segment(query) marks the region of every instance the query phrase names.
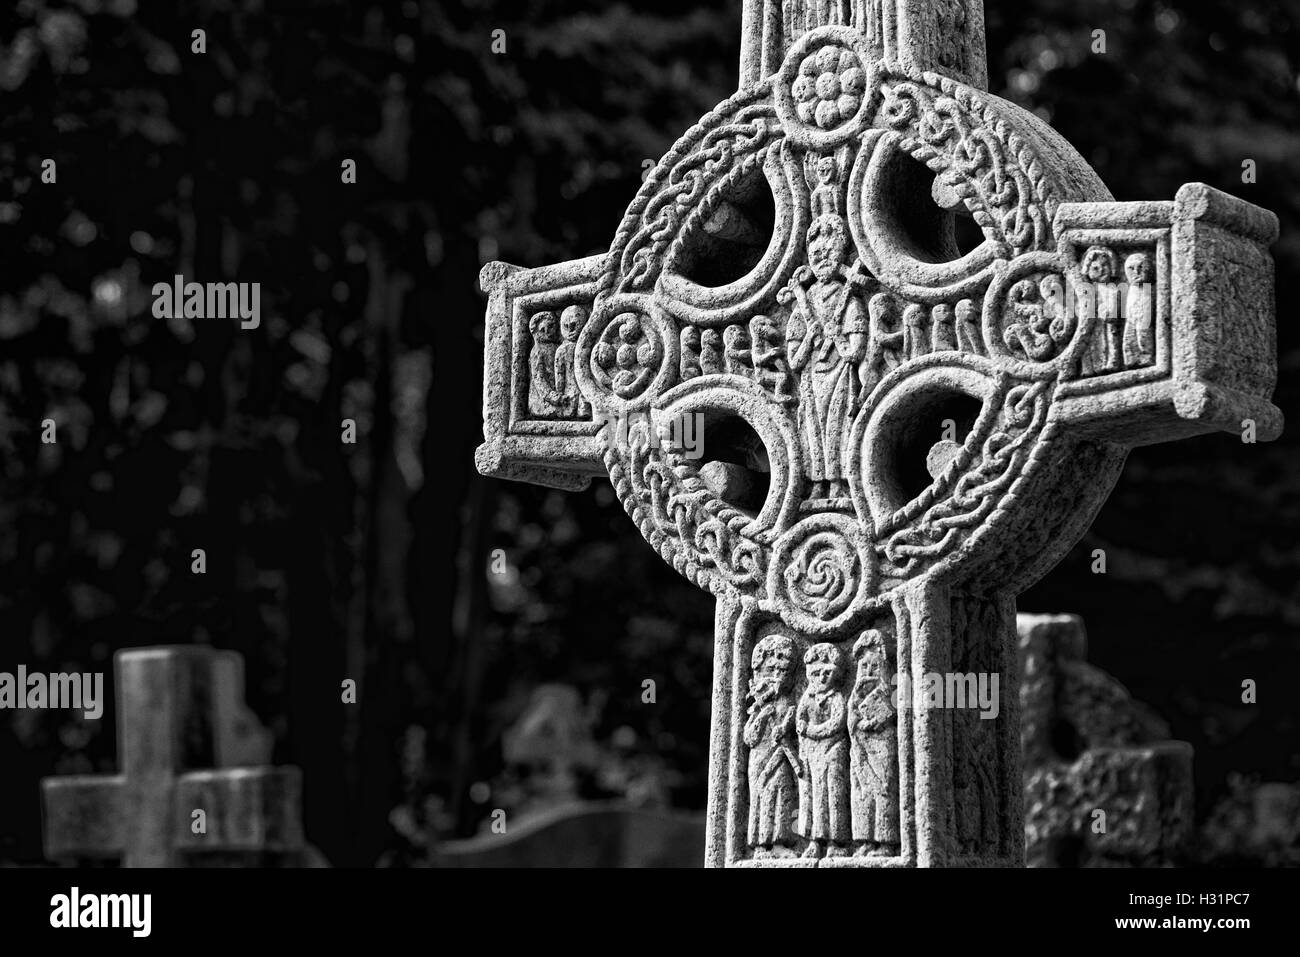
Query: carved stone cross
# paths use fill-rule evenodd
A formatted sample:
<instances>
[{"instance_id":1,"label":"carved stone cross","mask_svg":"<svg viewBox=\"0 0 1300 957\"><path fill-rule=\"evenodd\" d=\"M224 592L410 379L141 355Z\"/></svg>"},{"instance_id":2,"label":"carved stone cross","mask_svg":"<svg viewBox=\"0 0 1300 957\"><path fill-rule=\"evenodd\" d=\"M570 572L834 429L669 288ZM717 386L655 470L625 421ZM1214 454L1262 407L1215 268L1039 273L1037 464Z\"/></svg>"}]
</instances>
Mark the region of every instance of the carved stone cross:
<instances>
[{"instance_id":1,"label":"carved stone cross","mask_svg":"<svg viewBox=\"0 0 1300 957\"><path fill-rule=\"evenodd\" d=\"M707 859L709 865L876 866L1021 865L1023 850L1015 598L1077 542L1114 485L1129 447L1219 430L1277 437L1282 415L1269 401L1276 376L1270 213L1198 183L1182 186L1173 201L1118 202L1067 142L1035 116L987 92L980 0L745 0L740 90L689 129L652 172L626 212L607 254L535 270L490 263L481 278L488 301L481 473L576 490L605 472L642 535L676 570L717 597ZM662 440L672 422L697 417L704 427L702 458Z\"/></svg>"},{"instance_id":2,"label":"carved stone cross","mask_svg":"<svg viewBox=\"0 0 1300 957\"><path fill-rule=\"evenodd\" d=\"M202 647L183 646L127 650L115 655L119 774L111 776L59 776L43 780L45 855L52 860L120 858L126 867L172 867L187 864L286 863L303 848L300 770L294 767L268 767L270 737L243 703L243 666L239 654Z\"/></svg>"}]
</instances>

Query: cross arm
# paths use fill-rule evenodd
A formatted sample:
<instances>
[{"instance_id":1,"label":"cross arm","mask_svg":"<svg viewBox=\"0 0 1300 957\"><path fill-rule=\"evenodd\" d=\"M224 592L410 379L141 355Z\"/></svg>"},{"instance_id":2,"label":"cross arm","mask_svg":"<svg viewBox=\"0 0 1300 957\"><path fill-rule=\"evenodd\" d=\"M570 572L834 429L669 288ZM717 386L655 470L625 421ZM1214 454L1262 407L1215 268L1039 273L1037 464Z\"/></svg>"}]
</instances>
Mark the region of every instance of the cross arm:
<instances>
[{"instance_id":1,"label":"cross arm","mask_svg":"<svg viewBox=\"0 0 1300 957\"><path fill-rule=\"evenodd\" d=\"M1056 411L1058 421L1070 423L1074 434L1134 446L1216 431L1240 433L1246 420L1254 423L1256 439L1272 440L1282 432L1283 416L1270 400L1277 378L1273 263L1267 248L1277 238L1278 219L1270 212L1203 184L1184 184L1173 201L1062 203L1054 219L1058 253L1015 261L995 280L996 301L1005 301L1009 290L1028 278L1045 291L1027 295L1079 325L1074 346L1058 359L1066 366ZM1050 306L1052 282L1061 300Z\"/></svg>"},{"instance_id":2,"label":"cross arm","mask_svg":"<svg viewBox=\"0 0 1300 957\"><path fill-rule=\"evenodd\" d=\"M300 811L302 785L300 769L293 767L251 767L192 772L179 776L175 783L174 846L181 851L233 851L291 853L303 850L304 840ZM195 809L205 810L206 827L203 833L194 833L191 816Z\"/></svg>"},{"instance_id":3,"label":"cross arm","mask_svg":"<svg viewBox=\"0 0 1300 957\"><path fill-rule=\"evenodd\" d=\"M480 287L489 296L484 343L483 442L476 451L475 462L481 474L569 490L584 489L593 475L604 474L599 428L576 387L573 371L575 324L579 329L590 313L606 256L601 255L531 270L500 262L489 263L481 272Z\"/></svg>"},{"instance_id":4,"label":"cross arm","mask_svg":"<svg viewBox=\"0 0 1300 957\"><path fill-rule=\"evenodd\" d=\"M42 782L43 828L45 857L50 860L70 860L80 858L115 859L124 853L125 794L124 779L120 776L73 775L48 778Z\"/></svg>"}]
</instances>

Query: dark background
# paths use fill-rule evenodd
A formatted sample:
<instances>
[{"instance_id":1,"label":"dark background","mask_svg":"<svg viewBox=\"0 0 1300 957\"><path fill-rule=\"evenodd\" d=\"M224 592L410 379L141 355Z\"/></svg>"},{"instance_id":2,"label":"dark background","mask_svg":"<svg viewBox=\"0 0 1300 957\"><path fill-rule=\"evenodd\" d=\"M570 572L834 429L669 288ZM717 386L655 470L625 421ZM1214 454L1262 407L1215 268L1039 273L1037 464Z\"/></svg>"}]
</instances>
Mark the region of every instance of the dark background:
<instances>
[{"instance_id":1,"label":"dark background","mask_svg":"<svg viewBox=\"0 0 1300 957\"><path fill-rule=\"evenodd\" d=\"M712 603L646 548L604 483L574 495L477 478L483 301L475 279L488 259L535 265L604 251L644 167L736 85L741 0L463 2L173 2L16 0L0 9L0 670L105 670L117 648L160 643L211 643L246 655L249 703L276 734L276 760L305 769L307 837L335 864L420 864L438 840L475 833L495 807L522 815L550 789L504 763L501 738L540 685L568 685L577 794L699 810L705 801ZM1296 852L1248 847L1252 783L1297 781L1295 682L1300 675L1300 473L1294 427L1277 444L1249 445L1226 433L1136 451L1091 533L1019 606L1086 616L1093 662L1113 673L1194 745L1200 851L1204 862L1295 863ZM1043 114L1094 165L1118 199L1171 199L1181 183L1200 180L1275 211L1280 375L1275 402L1299 422L1300 342L1293 319L1300 251L1300 9L1295 2L996 0L987 4L990 90ZM0 863L39 863L41 776L114 769L113 702L100 723L59 711L0 715ZM200 281L261 281L263 324L153 319L149 287L178 273ZM358 680L360 704L340 704L340 681ZM358 420L358 444L340 443L342 418ZM1242 679L1258 681L1259 704L1240 703ZM44 417L58 421L58 444L39 442ZM207 575L189 572L194 547L207 550ZM1108 574L1090 573L1092 549L1108 552ZM57 161L57 184L40 183L42 159ZM207 30L207 53L190 52L192 29ZM357 161L357 184L340 183L343 159ZM656 680L657 703L641 703L643 680ZM1242 160L1256 161L1257 183L1242 183ZM1093 30L1106 30L1106 53L1092 53ZM495 29L505 30L506 53L491 52Z\"/></svg>"}]
</instances>

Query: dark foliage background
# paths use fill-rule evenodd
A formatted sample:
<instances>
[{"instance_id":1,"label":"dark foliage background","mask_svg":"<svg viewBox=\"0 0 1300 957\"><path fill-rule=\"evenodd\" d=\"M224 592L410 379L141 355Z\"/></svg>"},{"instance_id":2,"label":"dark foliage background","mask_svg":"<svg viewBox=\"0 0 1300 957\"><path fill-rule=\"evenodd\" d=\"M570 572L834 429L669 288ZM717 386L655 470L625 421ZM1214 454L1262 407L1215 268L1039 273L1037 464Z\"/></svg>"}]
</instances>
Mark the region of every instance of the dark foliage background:
<instances>
[{"instance_id":1,"label":"dark foliage background","mask_svg":"<svg viewBox=\"0 0 1300 957\"><path fill-rule=\"evenodd\" d=\"M571 496L476 477L483 308L476 272L490 258L532 265L603 251L643 169L735 85L740 0L441 2L16 0L0 13L0 670L110 670L113 651L138 644L208 642L246 655L250 704L276 732L276 759L305 769L307 835L335 864L419 863L437 839L473 833L496 806L523 813L540 790L504 764L501 738L539 686L561 683L577 690L578 794L697 809L703 806L710 676L711 603L646 549L606 487ZM1300 668L1300 477L1294 428L1278 444L1249 446L1226 434L1138 450L1088 538L1020 602L1024 610L1081 612L1088 620L1092 660L1121 679L1196 747L1197 810L1216 853L1243 859L1252 781L1297 781L1295 684ZM1230 0L994 0L987 5L991 90L1045 115L1093 163L1119 199L1172 198L1181 182L1200 180L1276 211L1280 379L1276 402L1297 421L1300 347L1290 308L1300 290L1300 10L1295 3ZM38 781L45 774L114 769L112 705L100 723L57 712L6 712L0 719L0 863L40 862ZM263 326L153 319L149 287L177 273L204 281L261 281ZM341 679L359 680L360 705L340 705ZM1240 704L1242 679L1259 681L1259 704ZM190 549L207 550L207 575L190 574ZM359 422L358 444L339 442L343 417ZM1090 573L1092 549L1108 551L1108 575ZM40 421L58 422L58 444L40 443ZM40 183L42 159L57 161L57 184ZM357 184L340 183L343 159L357 160ZM192 29L207 30L207 53L190 52ZM658 703L641 703L643 680L657 681ZM1257 183L1242 183L1243 159L1257 163ZM1092 53L1093 30L1106 30L1106 54ZM491 52L495 29L505 30L506 53Z\"/></svg>"}]
</instances>

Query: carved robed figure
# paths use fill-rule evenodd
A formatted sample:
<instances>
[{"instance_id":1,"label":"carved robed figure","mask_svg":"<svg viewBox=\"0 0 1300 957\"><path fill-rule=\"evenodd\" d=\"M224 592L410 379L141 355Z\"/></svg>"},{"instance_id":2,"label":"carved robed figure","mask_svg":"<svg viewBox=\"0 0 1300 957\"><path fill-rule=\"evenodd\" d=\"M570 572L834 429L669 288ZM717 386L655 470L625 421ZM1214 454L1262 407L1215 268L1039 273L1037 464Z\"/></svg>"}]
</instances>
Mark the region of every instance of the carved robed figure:
<instances>
[{"instance_id":1,"label":"carved robed figure","mask_svg":"<svg viewBox=\"0 0 1300 957\"><path fill-rule=\"evenodd\" d=\"M748 754L749 817L748 842L761 854L790 854L796 839L795 822L798 806L798 782L805 774L803 761L798 754L795 705L792 695L795 663L795 643L790 637L773 634L755 644L749 695L751 700L743 735Z\"/></svg>"}]
</instances>

